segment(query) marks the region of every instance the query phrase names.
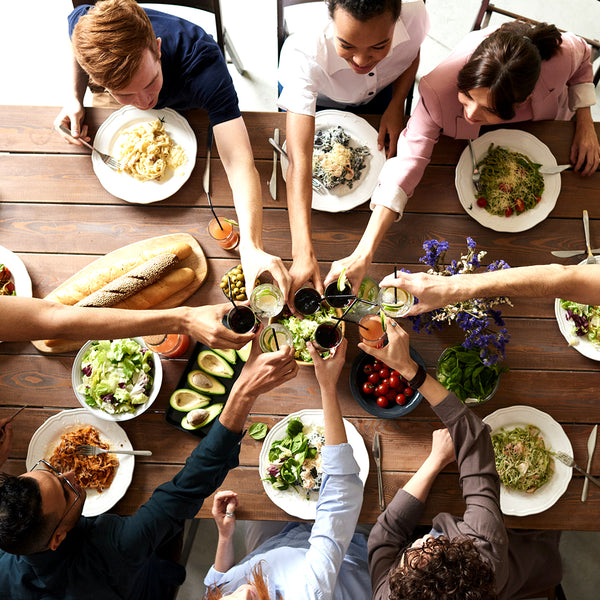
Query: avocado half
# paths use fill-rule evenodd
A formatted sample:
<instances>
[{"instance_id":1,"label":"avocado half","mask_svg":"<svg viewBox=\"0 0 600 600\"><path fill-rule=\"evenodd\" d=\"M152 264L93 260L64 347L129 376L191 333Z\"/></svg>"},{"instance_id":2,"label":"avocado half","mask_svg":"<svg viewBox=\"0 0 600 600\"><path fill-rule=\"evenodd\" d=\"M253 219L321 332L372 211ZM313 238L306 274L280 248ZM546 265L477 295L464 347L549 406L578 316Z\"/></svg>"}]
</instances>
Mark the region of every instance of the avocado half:
<instances>
[{"instance_id":1,"label":"avocado half","mask_svg":"<svg viewBox=\"0 0 600 600\"><path fill-rule=\"evenodd\" d=\"M213 395L217 395L224 394L226 390L224 385L212 376L209 374L201 370L193 370L188 374L187 379L188 383L195 391L206 394Z\"/></svg>"},{"instance_id":2,"label":"avocado half","mask_svg":"<svg viewBox=\"0 0 600 600\"><path fill-rule=\"evenodd\" d=\"M173 392L170 398L170 403L171 407L178 411L184 412L188 412L192 410L202 408L206 406L210 403L210 399L196 391L184 388L182 389L178 389Z\"/></svg>"},{"instance_id":3,"label":"avocado half","mask_svg":"<svg viewBox=\"0 0 600 600\"><path fill-rule=\"evenodd\" d=\"M227 378L231 378L234 373L232 366L221 356L210 350L204 350L199 353L197 359L197 363L200 368L201 369L210 375L217 377Z\"/></svg>"},{"instance_id":4,"label":"avocado half","mask_svg":"<svg viewBox=\"0 0 600 600\"><path fill-rule=\"evenodd\" d=\"M239 350L236 351L238 355L242 361L247 362L248 358L250 354L252 345L252 341L250 341L244 346Z\"/></svg>"},{"instance_id":5,"label":"avocado half","mask_svg":"<svg viewBox=\"0 0 600 600\"><path fill-rule=\"evenodd\" d=\"M213 351L220 356L221 356L231 364L234 365L237 361L237 355L235 349L220 350L222 349L214 349Z\"/></svg>"},{"instance_id":6,"label":"avocado half","mask_svg":"<svg viewBox=\"0 0 600 600\"><path fill-rule=\"evenodd\" d=\"M190 424L188 420L189 413L185 416L184 416L181 422L181 427L187 430L195 430L205 426L217 417L221 412L224 406L224 403L218 403L210 405L205 409L201 409L207 414L203 420L198 423L194 425Z\"/></svg>"}]
</instances>

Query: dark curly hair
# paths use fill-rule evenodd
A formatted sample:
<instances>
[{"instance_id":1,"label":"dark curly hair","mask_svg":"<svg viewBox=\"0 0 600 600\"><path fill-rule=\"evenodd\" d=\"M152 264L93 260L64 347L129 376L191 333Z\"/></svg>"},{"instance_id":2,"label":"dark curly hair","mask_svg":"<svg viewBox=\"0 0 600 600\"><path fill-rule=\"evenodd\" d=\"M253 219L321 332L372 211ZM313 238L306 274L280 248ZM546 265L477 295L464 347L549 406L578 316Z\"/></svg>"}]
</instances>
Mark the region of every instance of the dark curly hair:
<instances>
[{"instance_id":1,"label":"dark curly hair","mask_svg":"<svg viewBox=\"0 0 600 600\"><path fill-rule=\"evenodd\" d=\"M518 21L513 21L503 25L482 41L459 72L457 80L458 91L468 95L470 90L478 88L489 88L491 107L502 120L511 120L515 114L515 105L524 102L533 91L540 74L542 61L550 59L557 51L563 39L556 26L543 23L535 25Z\"/></svg>"},{"instance_id":2,"label":"dark curly hair","mask_svg":"<svg viewBox=\"0 0 600 600\"><path fill-rule=\"evenodd\" d=\"M8 553L26 555L44 550L47 539L50 535L52 523L45 519L42 510L42 501L39 486L35 479L28 477L16 477L0 472L0 549Z\"/></svg>"},{"instance_id":3,"label":"dark curly hair","mask_svg":"<svg viewBox=\"0 0 600 600\"><path fill-rule=\"evenodd\" d=\"M482 559L470 538L458 538L452 539L442 536L438 538L428 538L421 548L406 548L404 556L404 564L389 576L390 600L497 600L494 572L489 564Z\"/></svg>"},{"instance_id":4,"label":"dark curly hair","mask_svg":"<svg viewBox=\"0 0 600 600\"><path fill-rule=\"evenodd\" d=\"M327 0L330 17L333 18L334 12L338 7L350 13L356 19L363 22L384 13L388 11L392 13L393 19L395 22L400 15L401 9L401 0Z\"/></svg>"}]
</instances>

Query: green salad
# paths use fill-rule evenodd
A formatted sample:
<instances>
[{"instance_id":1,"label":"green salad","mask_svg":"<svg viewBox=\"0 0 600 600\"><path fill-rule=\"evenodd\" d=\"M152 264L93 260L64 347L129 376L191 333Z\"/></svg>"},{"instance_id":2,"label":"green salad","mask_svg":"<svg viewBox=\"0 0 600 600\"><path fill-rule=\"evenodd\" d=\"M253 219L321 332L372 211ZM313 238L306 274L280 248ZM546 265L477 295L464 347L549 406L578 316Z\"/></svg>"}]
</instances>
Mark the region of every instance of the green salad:
<instances>
[{"instance_id":1,"label":"green salad","mask_svg":"<svg viewBox=\"0 0 600 600\"><path fill-rule=\"evenodd\" d=\"M301 317L291 314L282 318L278 321L283 325L292 333L296 359L302 361L311 363L313 362L307 347L307 342L311 340L318 325L329 320L337 318L337 314L335 309L322 307L319 311L312 315ZM322 356L327 357L330 352L323 352Z\"/></svg>"},{"instance_id":2,"label":"green salad","mask_svg":"<svg viewBox=\"0 0 600 600\"><path fill-rule=\"evenodd\" d=\"M561 307L567 312L566 319L572 321L573 327L572 331L574 343L578 343L578 338L584 337L596 346L600 347L600 306L581 304L566 300L560 300Z\"/></svg>"},{"instance_id":3,"label":"green salad","mask_svg":"<svg viewBox=\"0 0 600 600\"><path fill-rule=\"evenodd\" d=\"M154 368L153 353L142 346L134 339L109 340L93 341L82 357L81 368L82 383L77 387L77 391L85 397L85 402L91 407L100 409L110 414L130 413L148 401L153 381Z\"/></svg>"}]
</instances>

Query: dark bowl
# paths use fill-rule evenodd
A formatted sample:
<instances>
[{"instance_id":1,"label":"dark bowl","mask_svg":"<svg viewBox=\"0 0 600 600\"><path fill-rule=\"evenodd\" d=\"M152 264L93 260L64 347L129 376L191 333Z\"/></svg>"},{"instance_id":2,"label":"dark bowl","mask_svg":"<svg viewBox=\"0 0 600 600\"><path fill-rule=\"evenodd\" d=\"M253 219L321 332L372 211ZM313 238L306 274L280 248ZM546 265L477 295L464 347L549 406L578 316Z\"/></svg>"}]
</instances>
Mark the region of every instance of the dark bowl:
<instances>
[{"instance_id":1,"label":"dark bowl","mask_svg":"<svg viewBox=\"0 0 600 600\"><path fill-rule=\"evenodd\" d=\"M376 401L376 395L367 395L362 392L362 386L367 380L367 375L362 371L365 365L374 362L375 358L361 350L353 363L350 374L350 387L354 397L362 408L371 415L381 418L388 419L393 419L401 417L411 412L421 402L422 394L415 389L413 395L403 406L391 401L387 408L380 407ZM410 356L416 362L426 368L426 366L420 355L410 346Z\"/></svg>"}]
</instances>

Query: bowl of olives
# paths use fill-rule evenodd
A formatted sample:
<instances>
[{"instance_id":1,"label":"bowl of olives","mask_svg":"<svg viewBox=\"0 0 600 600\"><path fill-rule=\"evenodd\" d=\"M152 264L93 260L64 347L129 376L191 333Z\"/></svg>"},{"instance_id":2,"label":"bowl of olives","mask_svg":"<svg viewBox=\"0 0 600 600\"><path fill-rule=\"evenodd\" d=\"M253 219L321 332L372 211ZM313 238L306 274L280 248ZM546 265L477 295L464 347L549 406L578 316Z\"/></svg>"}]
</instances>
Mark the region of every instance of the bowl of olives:
<instances>
[{"instance_id":1,"label":"bowl of olives","mask_svg":"<svg viewBox=\"0 0 600 600\"><path fill-rule=\"evenodd\" d=\"M242 265L238 265L230 269L224 274L220 283L221 288L226 297L230 298L236 301L242 302L248 300L248 295L246 292L246 286L245 277L242 269ZM255 286L260 284L260 280L256 279ZM231 295L230 297L229 289L231 289Z\"/></svg>"}]
</instances>

